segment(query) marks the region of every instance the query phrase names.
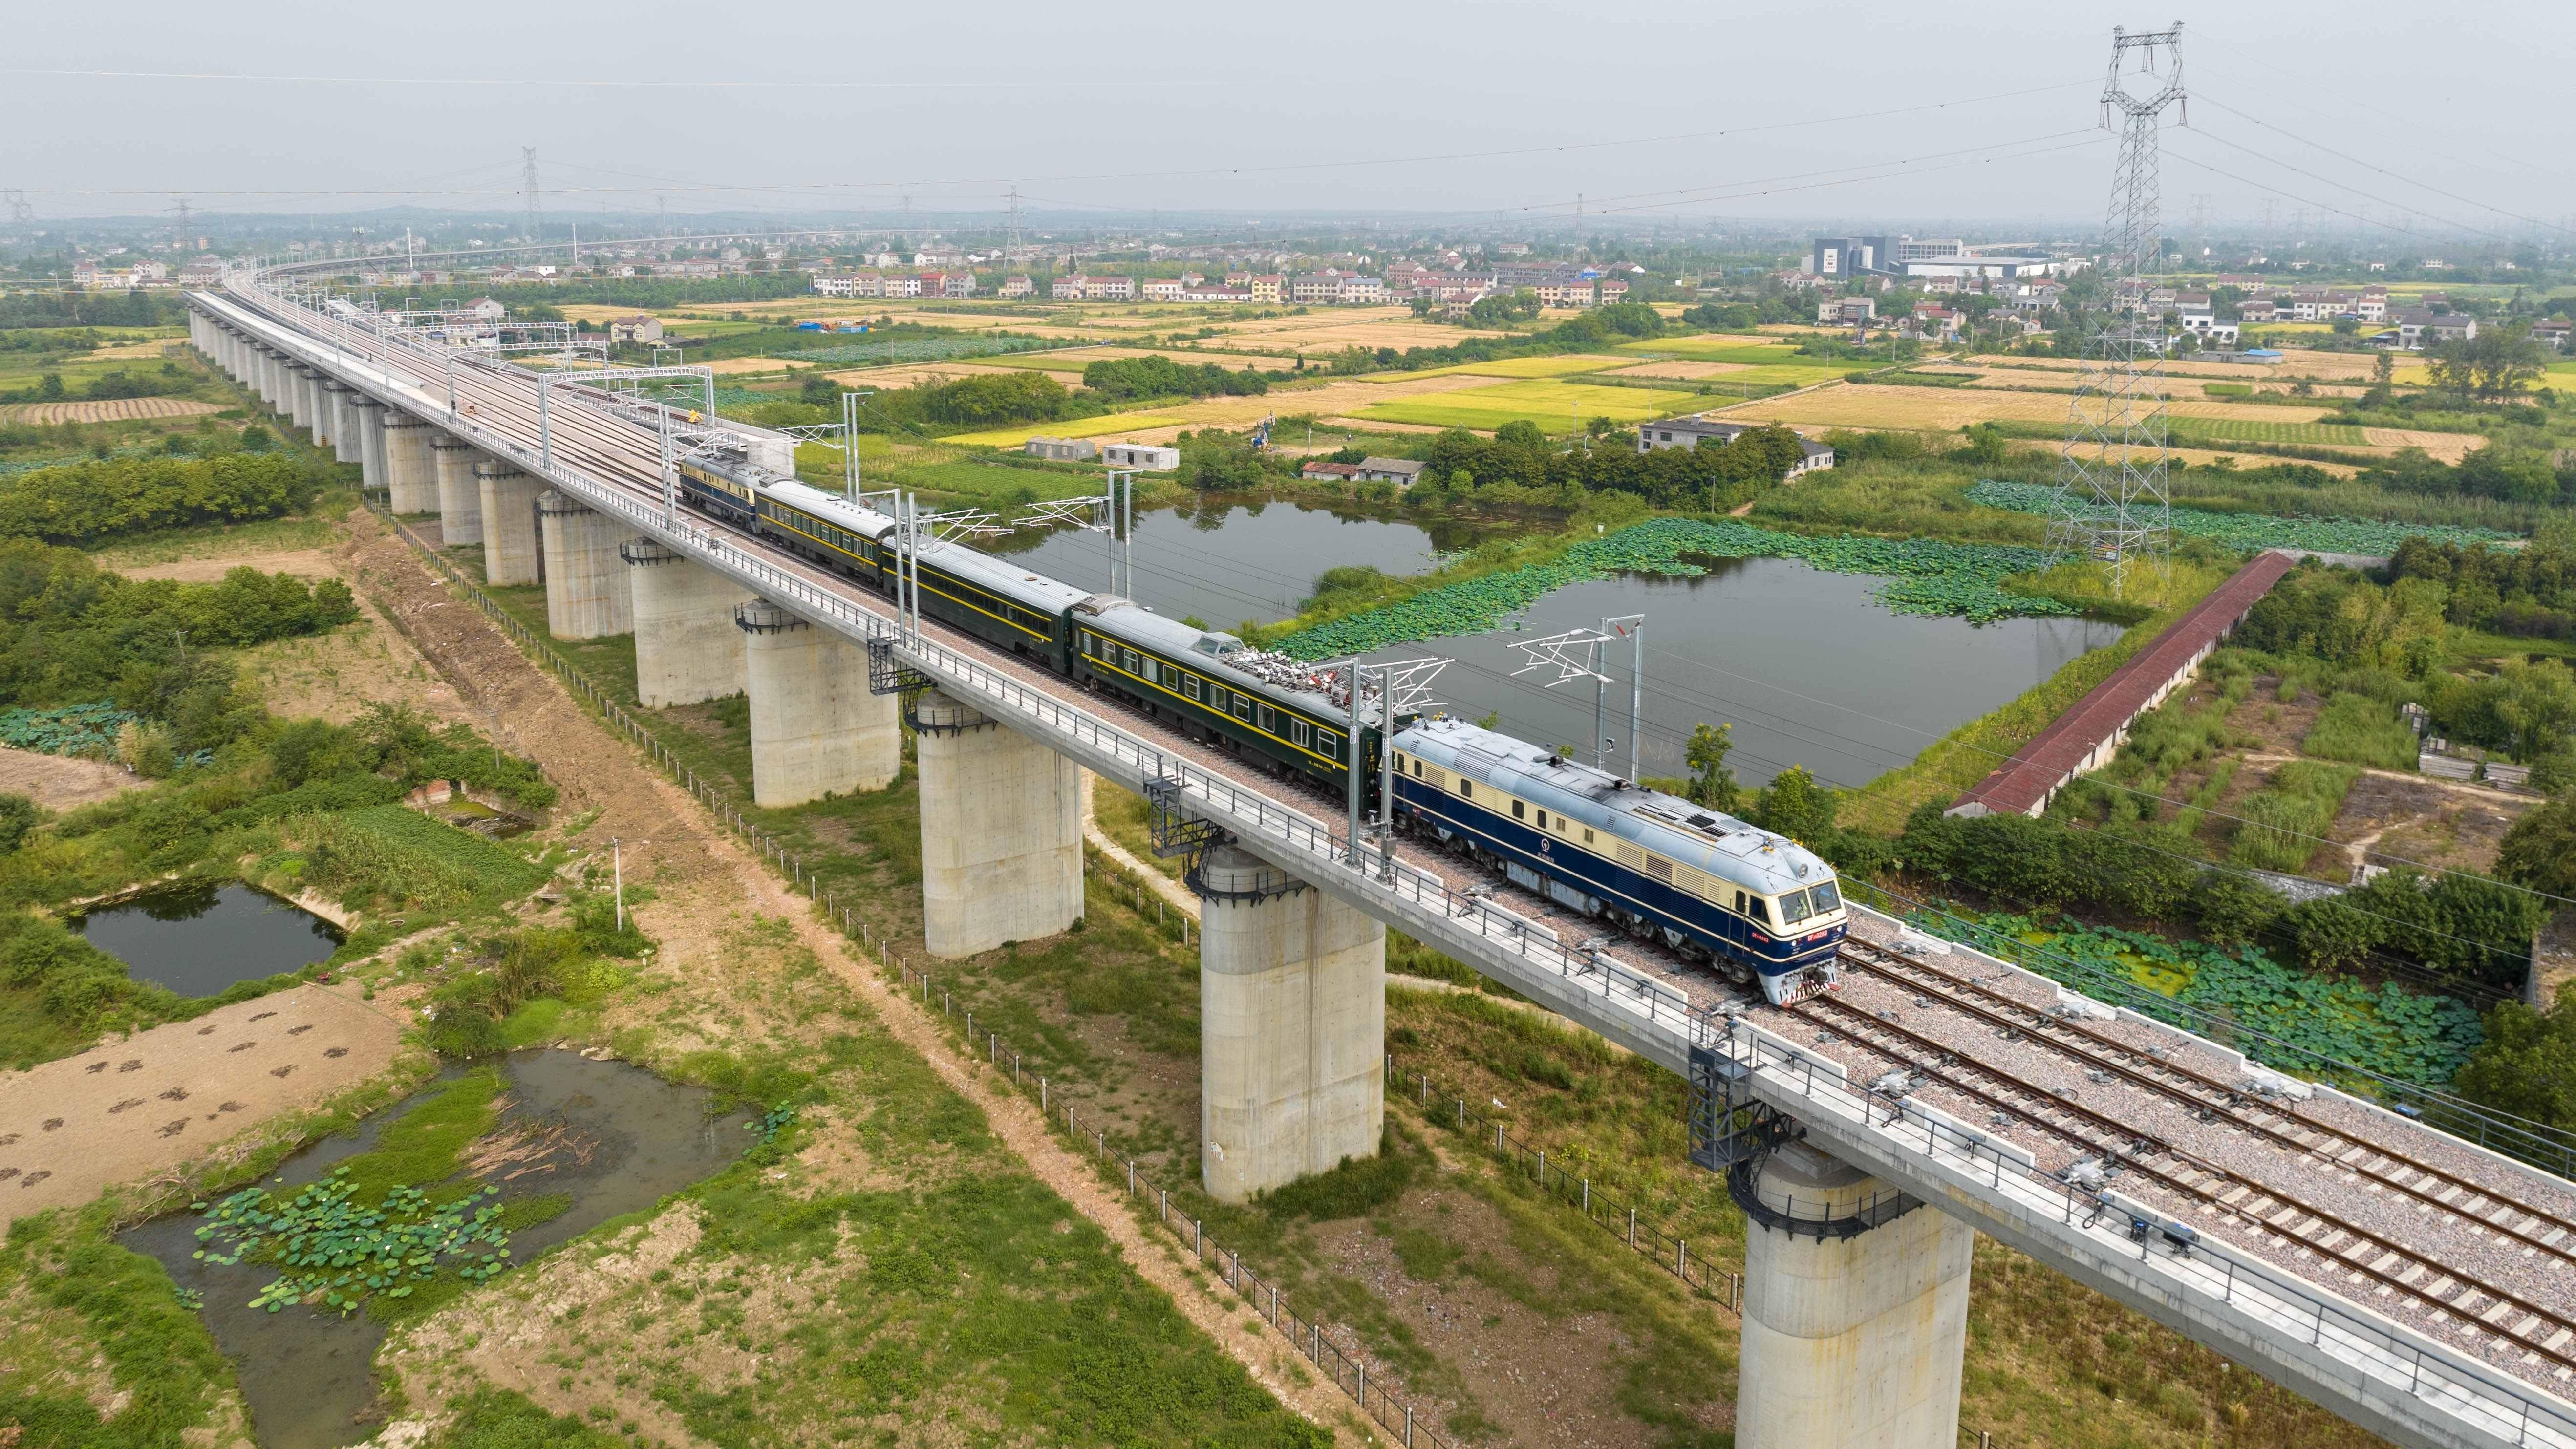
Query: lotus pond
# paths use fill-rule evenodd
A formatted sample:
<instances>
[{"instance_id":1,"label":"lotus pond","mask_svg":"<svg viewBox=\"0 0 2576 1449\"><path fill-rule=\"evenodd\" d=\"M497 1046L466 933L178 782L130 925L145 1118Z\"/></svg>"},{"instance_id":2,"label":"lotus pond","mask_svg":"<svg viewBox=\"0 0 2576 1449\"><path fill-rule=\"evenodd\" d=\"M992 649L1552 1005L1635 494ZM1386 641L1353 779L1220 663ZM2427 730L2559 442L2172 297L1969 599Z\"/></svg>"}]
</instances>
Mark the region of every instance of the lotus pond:
<instances>
[{"instance_id":1,"label":"lotus pond","mask_svg":"<svg viewBox=\"0 0 2576 1449\"><path fill-rule=\"evenodd\" d=\"M2446 1087L2483 1038L2478 1014L2461 1001L2388 983L2373 986L2346 978L2315 976L2281 965L2255 946L2231 952L2199 943L2178 943L2142 933L2088 926L2066 918L1980 913L1953 904L1940 912L1909 912L1908 922L1924 932L1967 944L2079 990L2101 993L2105 982L2142 988L2154 996L2120 1000L2189 1029L2207 1031L2181 1011L2155 1011L2155 997L2221 1018L2245 1029L2228 1044L2274 1067L2312 1075L2316 1065L2301 1054L2313 1053L2403 1081Z\"/></svg>"},{"instance_id":2,"label":"lotus pond","mask_svg":"<svg viewBox=\"0 0 2576 1449\"><path fill-rule=\"evenodd\" d=\"M438 1302L618 1216L638 1211L720 1169L778 1130L776 1115L716 1114L706 1090L675 1085L637 1067L534 1049L483 1067L451 1070L403 1106L347 1137L324 1140L287 1161L271 1179L121 1234L124 1245L160 1261L236 1367L262 1449L333 1449L368 1437L364 1416L377 1392L372 1362L390 1319ZM413 1170L436 1174L432 1181L403 1180Z\"/></svg>"}]
</instances>

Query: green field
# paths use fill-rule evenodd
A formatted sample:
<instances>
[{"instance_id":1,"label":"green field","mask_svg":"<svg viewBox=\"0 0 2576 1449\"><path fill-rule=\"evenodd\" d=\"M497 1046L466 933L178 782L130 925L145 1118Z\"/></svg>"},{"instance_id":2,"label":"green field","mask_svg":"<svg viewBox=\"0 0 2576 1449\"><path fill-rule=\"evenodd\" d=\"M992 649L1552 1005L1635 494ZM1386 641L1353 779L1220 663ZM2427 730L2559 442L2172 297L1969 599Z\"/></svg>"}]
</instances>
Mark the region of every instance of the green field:
<instances>
[{"instance_id":1,"label":"green field","mask_svg":"<svg viewBox=\"0 0 2576 1449\"><path fill-rule=\"evenodd\" d=\"M1490 430L1517 419L1529 419L1548 432L1563 432L1592 417L1605 416L1621 422L1634 422L1681 412L1697 397L1695 393L1654 389L1602 387L1536 380L1370 404L1355 415L1366 419Z\"/></svg>"},{"instance_id":2,"label":"green field","mask_svg":"<svg viewBox=\"0 0 2576 1449\"><path fill-rule=\"evenodd\" d=\"M1174 414L1157 412L1130 412L1045 424L1021 425L943 438L944 442L965 446L1017 447L1027 439L1036 436L1087 438L1122 432L1185 424L1190 420Z\"/></svg>"},{"instance_id":3,"label":"green field","mask_svg":"<svg viewBox=\"0 0 2576 1449\"><path fill-rule=\"evenodd\" d=\"M2353 446L2368 446L2366 431L2358 426L2237 419L2173 418L2172 431L2176 439L2195 438L2212 440Z\"/></svg>"}]
</instances>

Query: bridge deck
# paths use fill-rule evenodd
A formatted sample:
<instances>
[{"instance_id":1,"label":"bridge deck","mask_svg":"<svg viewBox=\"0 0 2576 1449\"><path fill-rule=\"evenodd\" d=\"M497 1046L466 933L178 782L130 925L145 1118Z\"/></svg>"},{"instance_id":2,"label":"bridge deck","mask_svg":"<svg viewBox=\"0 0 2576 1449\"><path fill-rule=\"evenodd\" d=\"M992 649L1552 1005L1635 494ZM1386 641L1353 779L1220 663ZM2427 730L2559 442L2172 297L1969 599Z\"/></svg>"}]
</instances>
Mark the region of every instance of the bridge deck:
<instances>
[{"instance_id":1,"label":"bridge deck","mask_svg":"<svg viewBox=\"0 0 2576 1449\"><path fill-rule=\"evenodd\" d=\"M515 462L573 496L851 639L894 638L905 661L952 692L1128 788L1178 778L1187 802L1257 853L1672 1070L1687 1071L1693 1047L1753 1065L1752 1089L1837 1154L2403 1443L2556 1444L2576 1449L2576 1411L2562 1398L2576 1379L2576 1186L2328 1091L2296 1104L2254 1095L2241 1057L2139 1018L2105 1022L2059 1016L2054 985L1969 952L1909 955L1894 924L1879 917L1856 928L1845 991L1783 1013L1750 1000L1705 970L1620 937L1439 851L1408 840L1354 868L1335 824L1342 804L1288 785L1123 703L1084 692L1041 666L936 626L902 637L886 599L692 513L664 514L657 435L633 419L558 385L550 412L552 463L539 457L537 383L527 371L441 352L431 343L298 307L240 276L200 308ZM2128 1214L2191 1224L2200 1240L2187 1255L2127 1234ZM2086 1156L2114 1168L2101 1190L2069 1188L2058 1176Z\"/></svg>"}]
</instances>

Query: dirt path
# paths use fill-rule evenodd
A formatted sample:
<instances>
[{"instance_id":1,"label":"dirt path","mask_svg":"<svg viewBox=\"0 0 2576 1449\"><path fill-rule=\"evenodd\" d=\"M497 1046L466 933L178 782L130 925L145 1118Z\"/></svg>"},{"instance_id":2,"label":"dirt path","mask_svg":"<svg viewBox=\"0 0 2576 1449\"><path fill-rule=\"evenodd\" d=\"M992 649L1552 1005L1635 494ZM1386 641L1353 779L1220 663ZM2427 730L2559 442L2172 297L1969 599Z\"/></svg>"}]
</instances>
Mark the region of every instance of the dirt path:
<instances>
[{"instance_id":1,"label":"dirt path","mask_svg":"<svg viewBox=\"0 0 2576 1449\"><path fill-rule=\"evenodd\" d=\"M1149 1231L1075 1153L1052 1137L1035 1106L982 1066L962 1060L920 1005L888 985L882 967L816 918L809 902L768 870L737 838L716 829L697 803L577 706L552 676L541 671L469 604L453 599L411 550L370 514L352 516L353 541L342 553L408 637L478 710L498 709L507 745L533 757L564 793L559 812L602 811L586 836L600 841L613 832L626 842L629 878L650 878L657 869L683 881L727 882L746 908L791 921L801 942L877 1008L891 1034L921 1055L951 1086L983 1109L996 1132L1037 1176L1116 1242L1128 1262L1279 1399L1355 1447L1350 1401L1310 1373L1291 1373L1298 1353L1238 1302L1202 1281L1173 1247Z\"/></svg>"},{"instance_id":2,"label":"dirt path","mask_svg":"<svg viewBox=\"0 0 2576 1449\"><path fill-rule=\"evenodd\" d=\"M57 756L0 746L0 793L23 794L45 809L63 811L148 785L152 782L100 761Z\"/></svg>"},{"instance_id":3,"label":"dirt path","mask_svg":"<svg viewBox=\"0 0 2576 1449\"><path fill-rule=\"evenodd\" d=\"M348 989L308 985L219 1009L195 1020L171 1023L0 1079L0 1221L12 1221L50 1207L87 1204L106 1187L177 1167L222 1140L285 1112L308 1110L385 1069L396 1053L405 1022Z\"/></svg>"}]
</instances>

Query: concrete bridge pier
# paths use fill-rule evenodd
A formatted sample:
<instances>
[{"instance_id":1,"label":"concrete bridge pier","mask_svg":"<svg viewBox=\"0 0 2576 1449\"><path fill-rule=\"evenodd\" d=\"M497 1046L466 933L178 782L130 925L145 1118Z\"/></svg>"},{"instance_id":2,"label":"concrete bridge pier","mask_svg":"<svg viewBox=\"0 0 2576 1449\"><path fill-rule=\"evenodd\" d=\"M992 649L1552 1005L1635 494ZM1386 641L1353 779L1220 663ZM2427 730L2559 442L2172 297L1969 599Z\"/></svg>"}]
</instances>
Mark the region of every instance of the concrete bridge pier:
<instances>
[{"instance_id":1,"label":"concrete bridge pier","mask_svg":"<svg viewBox=\"0 0 2576 1449\"><path fill-rule=\"evenodd\" d=\"M473 465L482 538L486 582L495 585L523 585L542 581L542 548L537 510L538 497L547 491L545 483L506 462L490 460Z\"/></svg>"},{"instance_id":2,"label":"concrete bridge pier","mask_svg":"<svg viewBox=\"0 0 2576 1449\"><path fill-rule=\"evenodd\" d=\"M478 455L472 445L457 437L443 434L431 439L443 548L482 542L479 486L472 472Z\"/></svg>"},{"instance_id":3,"label":"concrete bridge pier","mask_svg":"<svg viewBox=\"0 0 2576 1449\"><path fill-rule=\"evenodd\" d=\"M1884 1182L1798 1140L1769 1153L1752 1179L1749 1202L1744 1184L1730 1177L1730 1188L1749 1216L1736 1440L1741 1449L1955 1449L1974 1230L1929 1205L1906 1208Z\"/></svg>"},{"instance_id":4,"label":"concrete bridge pier","mask_svg":"<svg viewBox=\"0 0 2576 1449\"><path fill-rule=\"evenodd\" d=\"M250 380L254 391L272 412L283 412L282 391L279 383L276 353L262 344L252 343L249 350Z\"/></svg>"},{"instance_id":5,"label":"concrete bridge pier","mask_svg":"<svg viewBox=\"0 0 2576 1449\"><path fill-rule=\"evenodd\" d=\"M327 374L316 369L312 372L308 385L311 420L309 425L316 445L331 447L335 461L339 459L338 403L335 395L342 386Z\"/></svg>"},{"instance_id":6,"label":"concrete bridge pier","mask_svg":"<svg viewBox=\"0 0 2576 1449\"><path fill-rule=\"evenodd\" d=\"M294 424L303 429L317 446L325 441L318 424L318 374L298 363L288 362L285 366L288 395L287 412Z\"/></svg>"},{"instance_id":7,"label":"concrete bridge pier","mask_svg":"<svg viewBox=\"0 0 2576 1449\"><path fill-rule=\"evenodd\" d=\"M900 774L901 741L896 696L870 694L865 650L802 620L768 600L755 598L734 608L752 740L755 803L769 809L804 803L832 794L882 789ZM646 576L679 563L636 569L639 606L648 587ZM639 632L639 681L643 671Z\"/></svg>"},{"instance_id":8,"label":"concrete bridge pier","mask_svg":"<svg viewBox=\"0 0 2576 1449\"><path fill-rule=\"evenodd\" d=\"M385 476L391 510L398 515L416 515L437 510L436 463L431 449L432 431L424 420L396 409L388 409L384 418Z\"/></svg>"},{"instance_id":9,"label":"concrete bridge pier","mask_svg":"<svg viewBox=\"0 0 2576 1449\"><path fill-rule=\"evenodd\" d=\"M354 391L336 379L325 377L320 384L323 422L337 461L344 463L360 462L363 457L355 424Z\"/></svg>"},{"instance_id":10,"label":"concrete bridge pier","mask_svg":"<svg viewBox=\"0 0 2576 1449\"><path fill-rule=\"evenodd\" d=\"M1202 1180L1211 1197L1234 1203L1379 1150L1384 1110L1385 996L1385 925L1234 845L1210 848L1190 882L1201 898Z\"/></svg>"},{"instance_id":11,"label":"concrete bridge pier","mask_svg":"<svg viewBox=\"0 0 2576 1449\"><path fill-rule=\"evenodd\" d=\"M387 410L384 405L365 395L352 393L350 407L354 419L363 488L379 489L386 487L387 463L385 425Z\"/></svg>"},{"instance_id":12,"label":"concrete bridge pier","mask_svg":"<svg viewBox=\"0 0 2576 1449\"><path fill-rule=\"evenodd\" d=\"M1039 742L1015 733L935 688L921 695L912 714L919 758L926 947L943 959L970 956L1011 941L1036 941L1062 932L1083 915L1078 766Z\"/></svg>"},{"instance_id":13,"label":"concrete bridge pier","mask_svg":"<svg viewBox=\"0 0 2576 1449\"><path fill-rule=\"evenodd\" d=\"M745 690L745 628L738 627L737 606L748 601L747 591L729 579L650 539L637 538L620 546L627 567L635 639L638 700L647 707L662 708L727 696ZM757 736L755 732L755 794L758 789Z\"/></svg>"},{"instance_id":14,"label":"concrete bridge pier","mask_svg":"<svg viewBox=\"0 0 2576 1449\"><path fill-rule=\"evenodd\" d=\"M633 629L632 599L618 547L631 533L561 493L549 490L536 499L549 632L558 639L581 640L628 633Z\"/></svg>"}]
</instances>

